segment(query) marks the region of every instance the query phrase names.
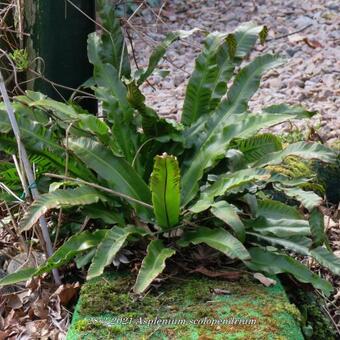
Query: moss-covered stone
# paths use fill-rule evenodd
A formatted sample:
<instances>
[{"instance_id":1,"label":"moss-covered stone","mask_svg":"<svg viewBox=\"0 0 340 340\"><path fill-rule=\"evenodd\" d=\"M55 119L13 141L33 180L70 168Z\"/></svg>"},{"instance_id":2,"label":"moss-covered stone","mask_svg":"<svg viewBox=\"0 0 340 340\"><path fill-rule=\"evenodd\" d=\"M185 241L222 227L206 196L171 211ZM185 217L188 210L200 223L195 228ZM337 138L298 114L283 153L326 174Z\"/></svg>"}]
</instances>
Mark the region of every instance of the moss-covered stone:
<instances>
[{"instance_id":1,"label":"moss-covered stone","mask_svg":"<svg viewBox=\"0 0 340 340\"><path fill-rule=\"evenodd\" d=\"M324 302L317 296L312 292L307 292L301 289L287 285L288 290L288 294L291 299L297 306L302 316L302 328L305 334L305 338L317 339L337 340L336 331L331 322L328 316L326 316L321 307Z\"/></svg>"},{"instance_id":2,"label":"moss-covered stone","mask_svg":"<svg viewBox=\"0 0 340 340\"><path fill-rule=\"evenodd\" d=\"M84 339L203 339L303 339L299 325L301 317L299 312L294 305L290 304L282 287L279 283L273 287L267 288L249 279L244 278L238 282L233 282L214 280L196 276L178 279L169 280L158 289L150 292L143 297L138 298L130 293L134 281L127 275L113 275L88 282L83 286L80 299L67 340Z\"/></svg>"}]
</instances>

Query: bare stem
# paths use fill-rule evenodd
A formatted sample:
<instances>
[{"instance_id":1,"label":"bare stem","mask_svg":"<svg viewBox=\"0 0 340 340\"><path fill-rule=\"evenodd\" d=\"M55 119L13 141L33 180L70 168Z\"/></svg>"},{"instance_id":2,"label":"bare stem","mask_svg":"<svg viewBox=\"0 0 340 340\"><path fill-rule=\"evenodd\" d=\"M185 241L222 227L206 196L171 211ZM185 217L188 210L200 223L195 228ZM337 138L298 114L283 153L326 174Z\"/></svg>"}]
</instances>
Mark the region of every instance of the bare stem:
<instances>
[{"instance_id":1,"label":"bare stem","mask_svg":"<svg viewBox=\"0 0 340 340\"><path fill-rule=\"evenodd\" d=\"M29 184L33 199L37 199L40 195L36 185L33 173L27 154L25 147L21 140L20 132L14 112L8 96L7 90L4 83L3 77L0 71L0 90L11 125L17 142L19 153L20 160L22 161L24 170ZM46 220L44 216L39 218L40 227L42 232L43 238L43 243L45 243L47 257L50 257L52 255L53 251L51 240L49 235L48 228ZM61 283L58 271L54 269L53 274L56 285Z\"/></svg>"}]
</instances>

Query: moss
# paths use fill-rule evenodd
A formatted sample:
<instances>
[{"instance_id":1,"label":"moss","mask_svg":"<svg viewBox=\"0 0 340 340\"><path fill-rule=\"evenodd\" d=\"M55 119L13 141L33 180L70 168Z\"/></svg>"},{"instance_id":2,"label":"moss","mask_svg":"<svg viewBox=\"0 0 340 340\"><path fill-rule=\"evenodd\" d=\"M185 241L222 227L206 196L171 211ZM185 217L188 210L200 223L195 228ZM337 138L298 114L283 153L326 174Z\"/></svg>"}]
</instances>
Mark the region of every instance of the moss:
<instances>
[{"instance_id":1,"label":"moss","mask_svg":"<svg viewBox=\"0 0 340 340\"><path fill-rule=\"evenodd\" d=\"M300 311L302 316L305 329L312 329L312 339L324 339L331 340L336 339L336 332L329 319L326 315L322 312L321 307L322 302L311 292L306 292L300 289L295 289L289 293L291 297L298 307Z\"/></svg>"},{"instance_id":2,"label":"moss","mask_svg":"<svg viewBox=\"0 0 340 340\"><path fill-rule=\"evenodd\" d=\"M107 312L115 314L124 314L125 317L135 317L140 316L140 309L137 316L134 309L135 298L129 293L133 282L129 276L123 276L116 280L110 281L104 278L97 280L91 281L83 286L81 293L82 297L80 305L80 314L85 315L96 315ZM153 315L158 305L157 299L153 296L146 296L144 299L138 302L139 306L143 308L143 315Z\"/></svg>"},{"instance_id":3,"label":"moss","mask_svg":"<svg viewBox=\"0 0 340 340\"><path fill-rule=\"evenodd\" d=\"M300 323L302 322L302 317L300 312L294 304L288 303L281 303L277 311L283 311L289 313L294 319Z\"/></svg>"},{"instance_id":4,"label":"moss","mask_svg":"<svg viewBox=\"0 0 340 340\"><path fill-rule=\"evenodd\" d=\"M89 334L93 333L97 335L97 339L112 339L121 334L122 334L122 329L116 326L112 325L108 325L103 322L98 321L94 320L80 319L82 320L78 320L75 324L74 327L77 332L81 334Z\"/></svg>"},{"instance_id":5,"label":"moss","mask_svg":"<svg viewBox=\"0 0 340 340\"><path fill-rule=\"evenodd\" d=\"M156 290L151 291L139 300L129 293L134 281L126 276L115 276L110 278L104 278L86 283L82 288L80 301L75 318L76 322L73 328L78 337L68 335L68 339L97 339L98 327L103 327L103 332L115 332L115 339L141 338L139 339L224 339L227 333L229 339L279 339L272 334L284 334L286 338L303 339L296 334L297 326L298 312L290 305L280 284L267 288L245 277L239 282L232 282L208 279L204 277L194 276L184 281L169 280ZM185 325L171 324L164 325L135 323L138 318L145 318L151 322L156 318L172 320L189 320ZM230 321L233 317L235 324L217 323L213 324L212 320L225 319ZM81 318L92 319L95 323L79 323ZM123 325L116 322L117 319L133 320ZM240 323L241 319L252 319L253 324ZM221 295L215 293L217 289L231 292ZM195 325L190 320L199 320ZM122 331L126 336L120 335Z\"/></svg>"}]
</instances>

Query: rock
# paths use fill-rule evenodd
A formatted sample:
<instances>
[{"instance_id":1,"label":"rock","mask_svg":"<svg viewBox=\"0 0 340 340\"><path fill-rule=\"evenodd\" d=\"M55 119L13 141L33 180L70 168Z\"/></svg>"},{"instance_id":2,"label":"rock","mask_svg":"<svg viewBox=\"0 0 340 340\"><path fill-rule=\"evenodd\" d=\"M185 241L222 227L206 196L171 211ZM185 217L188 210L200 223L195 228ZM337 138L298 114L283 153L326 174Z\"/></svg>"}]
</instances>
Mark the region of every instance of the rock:
<instances>
[{"instance_id":1,"label":"rock","mask_svg":"<svg viewBox=\"0 0 340 340\"><path fill-rule=\"evenodd\" d=\"M326 7L330 10L338 12L340 11L340 6L337 4L329 4L331 5L326 5Z\"/></svg>"},{"instance_id":2,"label":"rock","mask_svg":"<svg viewBox=\"0 0 340 340\"><path fill-rule=\"evenodd\" d=\"M267 88L268 87L272 89L280 89L282 85L282 83L280 79L278 78L274 78L276 79L271 79L267 82L268 84Z\"/></svg>"},{"instance_id":3,"label":"rock","mask_svg":"<svg viewBox=\"0 0 340 340\"><path fill-rule=\"evenodd\" d=\"M333 91L332 91L328 89L324 90L321 92L321 98L327 99L329 97L333 96Z\"/></svg>"},{"instance_id":4,"label":"rock","mask_svg":"<svg viewBox=\"0 0 340 340\"><path fill-rule=\"evenodd\" d=\"M288 86L291 87L295 87L304 88L305 84L306 83L302 80L298 78L299 79L293 79L288 82Z\"/></svg>"},{"instance_id":5,"label":"rock","mask_svg":"<svg viewBox=\"0 0 340 340\"><path fill-rule=\"evenodd\" d=\"M295 25L297 25L299 27L303 27L314 23L314 20L306 16L302 16L298 17L298 18L294 20Z\"/></svg>"},{"instance_id":6,"label":"rock","mask_svg":"<svg viewBox=\"0 0 340 340\"><path fill-rule=\"evenodd\" d=\"M181 74L177 74L179 75L175 75L173 81L175 87L177 87L185 81L185 75Z\"/></svg>"},{"instance_id":7,"label":"rock","mask_svg":"<svg viewBox=\"0 0 340 340\"><path fill-rule=\"evenodd\" d=\"M293 57L295 53L297 53L299 49L297 48L289 48L286 50L286 54L287 53L289 57Z\"/></svg>"}]
</instances>

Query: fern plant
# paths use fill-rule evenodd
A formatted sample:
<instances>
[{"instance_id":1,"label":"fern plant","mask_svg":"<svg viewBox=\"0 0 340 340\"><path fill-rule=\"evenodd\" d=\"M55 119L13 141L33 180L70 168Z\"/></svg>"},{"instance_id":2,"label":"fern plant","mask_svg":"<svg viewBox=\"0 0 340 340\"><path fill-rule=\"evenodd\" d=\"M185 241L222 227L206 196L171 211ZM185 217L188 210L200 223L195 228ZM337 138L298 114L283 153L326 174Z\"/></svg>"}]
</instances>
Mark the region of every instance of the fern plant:
<instances>
[{"instance_id":1,"label":"fern plant","mask_svg":"<svg viewBox=\"0 0 340 340\"><path fill-rule=\"evenodd\" d=\"M329 294L333 287L292 257L292 253L310 256L335 273L340 275L340 260L331 253L325 236L322 216L318 208L323 199L315 193L304 189L312 178L306 177L293 177L288 173L279 173L275 169L289 157L319 160L323 162L333 162L336 157L333 151L320 144L299 142L284 147L275 135L260 130L291 119L309 118L314 114L299 106L291 106L281 103L264 108L260 113L249 112L248 102L259 87L261 76L268 70L283 63L280 57L270 54L261 55L249 62L245 63L258 38L263 42L267 28L250 23L243 24L232 33L207 33L202 52L196 60L195 68L187 86L181 122L160 118L152 108L147 106L140 87L153 72L171 44L198 30L170 32L153 52L145 69L132 72L122 32L111 8L104 5L100 11L106 32L90 34L88 42L88 58L94 66L94 77L87 82L102 105L104 119L93 116L71 103L67 104L57 102L38 93L30 92L14 100L23 139L32 155L39 155L55 167L55 172L63 180L51 184L51 192L46 193L33 203L20 223L21 231L28 231L45 211L61 207L80 210L91 218L102 218L107 227L96 231L86 230L72 236L40 267L17 272L2 279L0 285L9 284L48 272L67 263L77 256L79 266L90 265L87 276L91 278L102 274L106 266L110 265L117 253L130 242L143 238L150 241L134 287L136 293L144 292L165 267L166 260L182 247L204 243L249 268L271 274L289 273L302 282L307 282ZM13 146L8 121L0 109L0 148L5 151ZM291 199L298 205L290 206L276 199L278 194ZM66 166L68 176L64 176Z\"/></svg>"}]
</instances>

